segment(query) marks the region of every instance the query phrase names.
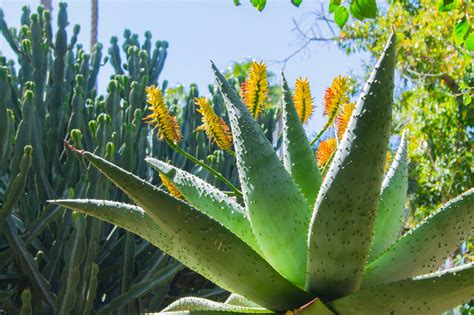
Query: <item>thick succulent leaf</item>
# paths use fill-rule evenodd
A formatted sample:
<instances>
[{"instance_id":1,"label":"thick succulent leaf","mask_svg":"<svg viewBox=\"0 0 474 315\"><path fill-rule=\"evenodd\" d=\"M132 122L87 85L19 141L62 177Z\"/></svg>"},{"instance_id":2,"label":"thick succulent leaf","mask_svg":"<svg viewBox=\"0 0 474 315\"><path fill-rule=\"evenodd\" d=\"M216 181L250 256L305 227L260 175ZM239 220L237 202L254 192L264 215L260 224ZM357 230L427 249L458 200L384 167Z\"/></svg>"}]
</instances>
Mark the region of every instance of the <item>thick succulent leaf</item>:
<instances>
[{"instance_id":1,"label":"thick succulent leaf","mask_svg":"<svg viewBox=\"0 0 474 315\"><path fill-rule=\"evenodd\" d=\"M367 266L363 276L363 287L368 287L383 283L405 279L434 271L441 266L443 262L466 237L474 235L474 189L470 189L443 206L407 233L386 251Z\"/></svg>"},{"instance_id":2,"label":"thick succulent leaf","mask_svg":"<svg viewBox=\"0 0 474 315\"><path fill-rule=\"evenodd\" d=\"M202 298L192 297L186 297L178 300L174 302L165 308L162 312L192 311L205 311L222 312L249 313L274 313L270 311L262 308L254 307L248 307L218 302Z\"/></svg>"},{"instance_id":3,"label":"thick succulent leaf","mask_svg":"<svg viewBox=\"0 0 474 315\"><path fill-rule=\"evenodd\" d=\"M259 308L260 306L256 304L251 301L240 295L232 293L226 300L225 303L227 304L245 307Z\"/></svg>"},{"instance_id":4,"label":"thick succulent leaf","mask_svg":"<svg viewBox=\"0 0 474 315\"><path fill-rule=\"evenodd\" d=\"M261 251L254 234L246 211L235 201L213 186L196 176L166 163L153 158L146 158L147 163L156 169L169 179L176 187L184 197L186 201L194 207L220 223L244 241L256 251L261 254Z\"/></svg>"},{"instance_id":5,"label":"thick succulent leaf","mask_svg":"<svg viewBox=\"0 0 474 315\"><path fill-rule=\"evenodd\" d=\"M266 261L239 238L216 221L187 204L173 197L145 181L106 160L86 151L81 151L82 155L141 207L173 240L174 245L178 248L175 258L183 262L188 261L187 266L225 289L242 295L269 309L285 310L301 304L310 299L307 293L296 287L274 270Z\"/></svg>"},{"instance_id":6,"label":"thick succulent leaf","mask_svg":"<svg viewBox=\"0 0 474 315\"><path fill-rule=\"evenodd\" d=\"M293 314L304 315L335 315L335 313L330 309L318 298L317 298L298 309L294 310Z\"/></svg>"},{"instance_id":7,"label":"thick succulent leaf","mask_svg":"<svg viewBox=\"0 0 474 315\"><path fill-rule=\"evenodd\" d=\"M232 315L253 314L259 314L251 311L247 312L242 311L238 312L234 311L212 310L200 310L198 311L181 311L165 312L155 313L153 314L170 315ZM283 313L278 313L270 312L266 314L281 314Z\"/></svg>"},{"instance_id":8,"label":"thick succulent leaf","mask_svg":"<svg viewBox=\"0 0 474 315\"><path fill-rule=\"evenodd\" d=\"M377 211L374 231L374 236L371 248L369 262L378 256L399 238L404 222L403 220L408 186L408 174L407 151L407 145L404 132L401 139L398 150L389 170L386 175L382 184L380 203Z\"/></svg>"},{"instance_id":9,"label":"thick succulent leaf","mask_svg":"<svg viewBox=\"0 0 474 315\"><path fill-rule=\"evenodd\" d=\"M320 187L322 179L320 171L317 165L314 153L307 139L303 125L297 114L295 106L293 102L292 95L285 77L282 72L283 110L283 155L284 165L286 169L291 175L305 197L309 205L313 207Z\"/></svg>"},{"instance_id":10,"label":"thick succulent leaf","mask_svg":"<svg viewBox=\"0 0 474 315\"><path fill-rule=\"evenodd\" d=\"M220 89L224 97L230 120L237 158L237 163L244 199L254 232L264 255L270 264L286 278L300 286L304 286L305 278L307 243L307 234L309 222L310 209L303 195L277 156L272 147L260 128L238 96L213 63L212 66Z\"/></svg>"},{"instance_id":11,"label":"thick succulent leaf","mask_svg":"<svg viewBox=\"0 0 474 315\"><path fill-rule=\"evenodd\" d=\"M260 314L253 311L233 311L227 310L229 311L219 310L198 310L194 311L179 311L165 312L155 313L153 314L170 315L233 315L252 314ZM279 313L269 312L266 314L282 314L284 313Z\"/></svg>"},{"instance_id":12,"label":"thick succulent leaf","mask_svg":"<svg viewBox=\"0 0 474 315\"><path fill-rule=\"evenodd\" d=\"M83 213L94 217L100 220L114 224L141 237L171 256L176 256L178 253L178 249L175 245L172 238L156 223L148 216L142 208L133 205L117 202L105 200L87 199L65 199L61 200L54 200L48 201L69 209Z\"/></svg>"},{"instance_id":13,"label":"thick succulent leaf","mask_svg":"<svg viewBox=\"0 0 474 315\"><path fill-rule=\"evenodd\" d=\"M381 183L383 179L385 160L390 132L395 60L395 35L392 33L382 55L371 75L355 108L347 128L319 192L310 228L307 278L307 289L323 298L332 299L343 296L355 291L359 288L361 275L366 262L370 247L376 210L379 203Z\"/></svg>"},{"instance_id":14,"label":"thick succulent leaf","mask_svg":"<svg viewBox=\"0 0 474 315\"><path fill-rule=\"evenodd\" d=\"M371 288L365 289L334 301L328 303L331 308L335 310L338 314L351 315L362 314L366 315L393 314L411 314L424 315L439 314L452 308L464 302L467 302L474 297L474 269L473 264L463 266L413 279L408 279L376 286Z\"/></svg>"},{"instance_id":15,"label":"thick succulent leaf","mask_svg":"<svg viewBox=\"0 0 474 315\"><path fill-rule=\"evenodd\" d=\"M272 312L259 307L238 305L227 303L221 303L201 298L191 297L187 297L178 300L165 308L161 314L177 314L176 312L186 312L178 314L258 314L260 313L271 314L276 314ZM316 299L293 311L294 314L307 315L334 315L335 313L329 309L326 305L324 305L320 299Z\"/></svg>"}]
</instances>

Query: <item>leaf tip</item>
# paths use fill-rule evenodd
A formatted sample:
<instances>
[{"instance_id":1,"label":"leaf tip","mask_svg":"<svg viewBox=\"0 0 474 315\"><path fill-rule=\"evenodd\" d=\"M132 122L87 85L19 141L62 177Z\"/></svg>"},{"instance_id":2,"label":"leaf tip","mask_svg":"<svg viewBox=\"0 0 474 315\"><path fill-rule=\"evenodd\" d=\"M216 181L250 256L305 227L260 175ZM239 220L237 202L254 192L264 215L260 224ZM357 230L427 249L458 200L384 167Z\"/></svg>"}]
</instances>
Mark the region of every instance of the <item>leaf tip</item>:
<instances>
[{"instance_id":1,"label":"leaf tip","mask_svg":"<svg viewBox=\"0 0 474 315\"><path fill-rule=\"evenodd\" d=\"M63 140L64 144L67 148L73 152L83 155L84 155L85 151L86 150L82 150L78 149L72 145L66 140Z\"/></svg>"}]
</instances>

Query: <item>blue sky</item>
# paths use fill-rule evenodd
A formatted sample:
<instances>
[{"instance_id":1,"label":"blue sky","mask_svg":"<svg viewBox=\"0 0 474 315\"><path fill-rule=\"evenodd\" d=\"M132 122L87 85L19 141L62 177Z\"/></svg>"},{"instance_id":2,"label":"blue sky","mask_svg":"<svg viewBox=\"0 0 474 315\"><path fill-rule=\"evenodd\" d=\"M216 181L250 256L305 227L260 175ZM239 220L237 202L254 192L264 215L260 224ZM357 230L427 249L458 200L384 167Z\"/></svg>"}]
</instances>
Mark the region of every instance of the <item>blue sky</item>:
<instances>
[{"instance_id":1,"label":"blue sky","mask_svg":"<svg viewBox=\"0 0 474 315\"><path fill-rule=\"evenodd\" d=\"M197 83L202 93L207 92L207 84L213 81L209 60L212 59L222 70L233 62L250 58L267 61L284 59L298 48L297 37L293 31L293 19L299 20L304 14L319 9L319 2L314 0L304 0L299 9L291 5L289 0L269 0L264 12L259 12L252 7L248 0L242 0L242 6L235 7L232 0L170 0L124 1L99 0L99 39L108 49L110 37L114 35L121 37L124 29L128 28L142 36L146 30L151 30L154 39L167 40L169 44L168 57L165 67L160 79L167 79L171 85ZM311 84L312 92L317 108L307 127L312 132L323 125L321 104L324 90L336 75L362 71L362 56L358 55L347 56L334 45L321 46L315 44L302 54L293 58L286 64L285 73L291 83L299 76L309 77ZM90 24L90 1L86 0L67 1L71 31L73 24L80 24L82 30L78 40L87 48L89 44ZM18 26L21 12L21 7L26 4L34 7L39 1L0 0L0 6L4 11L9 26ZM101 71L99 78L99 87L102 91L111 73L111 69L107 67ZM12 56L5 39L0 36L0 49L6 56ZM283 65L276 63L269 63L269 69L278 75ZM57 1L53 1L53 8L57 5Z\"/></svg>"}]
</instances>

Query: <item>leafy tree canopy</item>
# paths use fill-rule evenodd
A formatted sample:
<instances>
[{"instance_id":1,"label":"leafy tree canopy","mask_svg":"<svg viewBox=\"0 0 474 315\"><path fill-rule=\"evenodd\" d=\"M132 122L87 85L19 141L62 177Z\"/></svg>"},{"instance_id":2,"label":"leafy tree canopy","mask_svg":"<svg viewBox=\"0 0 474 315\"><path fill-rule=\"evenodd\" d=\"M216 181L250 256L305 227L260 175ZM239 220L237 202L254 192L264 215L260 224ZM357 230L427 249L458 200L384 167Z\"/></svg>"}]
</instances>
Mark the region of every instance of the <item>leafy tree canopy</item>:
<instances>
[{"instance_id":1,"label":"leafy tree canopy","mask_svg":"<svg viewBox=\"0 0 474 315\"><path fill-rule=\"evenodd\" d=\"M473 114L474 80L472 72L472 54L465 43L461 45L457 31L452 28L473 15L473 7L471 1L441 1L421 0L417 1L399 0L391 3L386 13L374 19L348 25L340 34L339 45L349 53L357 51L367 51L374 57L380 55L392 25L399 35L397 68L403 87L397 94L398 113L396 119L399 129L404 128L408 129L410 142L411 174L412 209L417 209L416 217L433 209L439 204L472 187L473 179L472 171L473 151Z\"/></svg>"}]
</instances>

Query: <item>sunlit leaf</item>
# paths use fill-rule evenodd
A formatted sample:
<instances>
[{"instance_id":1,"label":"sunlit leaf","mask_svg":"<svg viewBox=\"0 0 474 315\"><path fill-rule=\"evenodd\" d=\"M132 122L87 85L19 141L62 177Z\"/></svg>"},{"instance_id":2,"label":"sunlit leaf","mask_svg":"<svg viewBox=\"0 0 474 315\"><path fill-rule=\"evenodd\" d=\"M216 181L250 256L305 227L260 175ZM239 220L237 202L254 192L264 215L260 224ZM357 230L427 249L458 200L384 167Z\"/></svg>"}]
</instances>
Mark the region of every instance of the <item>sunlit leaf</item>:
<instances>
[{"instance_id":1,"label":"sunlit leaf","mask_svg":"<svg viewBox=\"0 0 474 315\"><path fill-rule=\"evenodd\" d=\"M250 307L230 304L218 302L202 298L194 297L184 297L172 303L163 310L167 315L167 312L182 312L189 311L190 313L194 311L198 314L198 312L205 312L211 314L222 314L229 313L233 314L237 313L250 314L267 313L275 314L270 311L260 307Z\"/></svg>"},{"instance_id":2,"label":"sunlit leaf","mask_svg":"<svg viewBox=\"0 0 474 315\"><path fill-rule=\"evenodd\" d=\"M349 17L349 12L347 8L343 6L341 6L337 8L334 14L334 17L335 21L340 28L342 29L346 23Z\"/></svg>"},{"instance_id":3,"label":"sunlit leaf","mask_svg":"<svg viewBox=\"0 0 474 315\"><path fill-rule=\"evenodd\" d=\"M453 199L440 208L404 235L381 255L367 265L365 269L361 288L367 288L384 283L401 280L435 271L440 267L443 263L463 241L471 235L474 228L473 216L474 212L474 187Z\"/></svg>"},{"instance_id":4,"label":"sunlit leaf","mask_svg":"<svg viewBox=\"0 0 474 315\"><path fill-rule=\"evenodd\" d=\"M461 45L467 38L469 34L471 27L469 22L464 15L463 17L456 22L454 28L453 33L455 42L457 45Z\"/></svg>"},{"instance_id":5,"label":"sunlit leaf","mask_svg":"<svg viewBox=\"0 0 474 315\"><path fill-rule=\"evenodd\" d=\"M340 2L342 1L338 0L330 0L329 9L329 13L331 13L335 12L336 9L340 6Z\"/></svg>"},{"instance_id":6,"label":"sunlit leaf","mask_svg":"<svg viewBox=\"0 0 474 315\"><path fill-rule=\"evenodd\" d=\"M474 51L474 33L470 32L466 39L465 38L464 44L465 48L469 50L470 51Z\"/></svg>"},{"instance_id":7,"label":"sunlit leaf","mask_svg":"<svg viewBox=\"0 0 474 315\"><path fill-rule=\"evenodd\" d=\"M299 7L302 2L302 0L291 0L291 3L297 7Z\"/></svg>"},{"instance_id":8,"label":"sunlit leaf","mask_svg":"<svg viewBox=\"0 0 474 315\"><path fill-rule=\"evenodd\" d=\"M467 264L458 267L426 275L412 279L406 279L394 282L388 282L372 287L364 289L329 303L330 307L339 314L412 314L423 315L440 314L462 303L470 300L474 291L474 271L473 264Z\"/></svg>"},{"instance_id":9,"label":"sunlit leaf","mask_svg":"<svg viewBox=\"0 0 474 315\"><path fill-rule=\"evenodd\" d=\"M457 5L457 1L455 0L439 0L438 3L438 10L441 12L445 12L452 11L455 7Z\"/></svg>"},{"instance_id":10,"label":"sunlit leaf","mask_svg":"<svg viewBox=\"0 0 474 315\"><path fill-rule=\"evenodd\" d=\"M350 12L353 17L357 19L362 20L365 18L375 18L377 15L377 8L376 1L374 0L355 0L351 2L350 7Z\"/></svg>"},{"instance_id":11,"label":"sunlit leaf","mask_svg":"<svg viewBox=\"0 0 474 315\"><path fill-rule=\"evenodd\" d=\"M380 195L380 187L383 181L385 160L391 123L396 37L392 34L357 103L346 131L338 146L319 192L311 221L310 230L308 237L308 260L306 289L321 298L330 300L357 291L370 246L373 225Z\"/></svg>"},{"instance_id":12,"label":"sunlit leaf","mask_svg":"<svg viewBox=\"0 0 474 315\"><path fill-rule=\"evenodd\" d=\"M266 4L266 0L250 0L251 4L256 8L258 9L256 10L262 11L264 8Z\"/></svg>"},{"instance_id":13,"label":"sunlit leaf","mask_svg":"<svg viewBox=\"0 0 474 315\"><path fill-rule=\"evenodd\" d=\"M307 247L307 236L299 231L308 231L311 209L301 191L286 169L261 129L239 97L214 64L211 64L220 90L224 98L234 138L234 145L237 158L237 166L246 207L255 235L267 261L279 272L292 282L300 285L304 284ZM291 256L281 248L292 248ZM288 220L290 212L293 220ZM266 171L271 168L271 172Z\"/></svg>"}]
</instances>

